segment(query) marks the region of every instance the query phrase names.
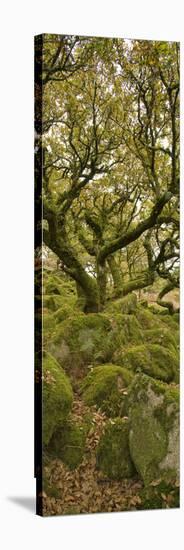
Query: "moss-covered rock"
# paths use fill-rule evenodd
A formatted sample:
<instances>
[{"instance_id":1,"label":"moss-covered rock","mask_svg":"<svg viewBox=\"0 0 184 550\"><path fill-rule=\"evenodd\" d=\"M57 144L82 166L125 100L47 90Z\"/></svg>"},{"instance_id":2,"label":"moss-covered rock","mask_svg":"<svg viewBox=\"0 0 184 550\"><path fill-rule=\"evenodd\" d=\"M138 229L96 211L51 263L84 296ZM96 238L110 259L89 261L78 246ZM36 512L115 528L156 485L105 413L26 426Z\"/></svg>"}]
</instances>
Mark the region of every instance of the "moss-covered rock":
<instances>
[{"instance_id":1,"label":"moss-covered rock","mask_svg":"<svg viewBox=\"0 0 184 550\"><path fill-rule=\"evenodd\" d=\"M159 328L163 327L162 320L158 314L153 313L150 309L143 307L139 305L136 309L135 312L136 317L142 329L152 329Z\"/></svg>"},{"instance_id":2,"label":"moss-covered rock","mask_svg":"<svg viewBox=\"0 0 184 550\"><path fill-rule=\"evenodd\" d=\"M60 308L74 308L77 301L77 297L76 293L75 282L68 280L62 273L60 277L53 272L43 273L43 301L44 307L48 308L50 312L56 312Z\"/></svg>"},{"instance_id":3,"label":"moss-covered rock","mask_svg":"<svg viewBox=\"0 0 184 550\"><path fill-rule=\"evenodd\" d=\"M63 370L54 358L49 354L44 352L43 361L43 384L42 388L43 410L42 424L43 434L43 444L47 446L56 428L63 424L65 421L71 408L73 395L70 382Z\"/></svg>"},{"instance_id":4,"label":"moss-covered rock","mask_svg":"<svg viewBox=\"0 0 184 550\"><path fill-rule=\"evenodd\" d=\"M107 415L113 417L126 415L127 410L126 407L127 397L128 393L127 388L132 381L133 377L132 373L127 369L111 364L103 364L105 365L98 366L92 369L89 373L83 380L81 386L84 401L89 405L93 405L95 404L101 408Z\"/></svg>"},{"instance_id":5,"label":"moss-covered rock","mask_svg":"<svg viewBox=\"0 0 184 550\"><path fill-rule=\"evenodd\" d=\"M63 303L63 299L61 295L58 295L54 294L52 295L44 295L43 298L43 307L46 308L52 312L54 312L61 307L62 307Z\"/></svg>"},{"instance_id":6,"label":"moss-covered rock","mask_svg":"<svg viewBox=\"0 0 184 550\"><path fill-rule=\"evenodd\" d=\"M89 363L97 361L103 356L103 361L108 360L112 353L111 346L108 342L108 334L111 328L110 322L106 316L101 314L90 314L86 315L82 313L78 313L64 321L58 329L55 337L50 344L50 351L64 367L70 369L70 368L75 369L76 375L79 368L81 376L83 367L86 369Z\"/></svg>"},{"instance_id":7,"label":"moss-covered rock","mask_svg":"<svg viewBox=\"0 0 184 550\"><path fill-rule=\"evenodd\" d=\"M175 313L175 315L170 315L166 312L164 311L159 313L158 317L162 323L162 324L167 325L168 328L172 330L178 330L179 325L178 320Z\"/></svg>"},{"instance_id":8,"label":"moss-covered rock","mask_svg":"<svg viewBox=\"0 0 184 550\"><path fill-rule=\"evenodd\" d=\"M106 307L106 311L114 313L129 314L131 314L135 312L137 305L137 297L135 293L131 293L126 296L120 299L110 301L110 302Z\"/></svg>"},{"instance_id":9,"label":"moss-covered rock","mask_svg":"<svg viewBox=\"0 0 184 550\"><path fill-rule=\"evenodd\" d=\"M59 324L66 320L69 317L73 315L74 308L71 305L67 304L68 305L64 305L58 309L56 311L54 314L54 319L57 324Z\"/></svg>"},{"instance_id":10,"label":"moss-covered rock","mask_svg":"<svg viewBox=\"0 0 184 550\"><path fill-rule=\"evenodd\" d=\"M173 380L177 381L178 371L178 357L174 350L172 351L161 346L156 344L148 344L146 345L132 346L125 349L123 348L118 351L116 359L118 364L123 366L135 372L141 371L157 379L167 382L173 381Z\"/></svg>"},{"instance_id":11,"label":"moss-covered rock","mask_svg":"<svg viewBox=\"0 0 184 550\"><path fill-rule=\"evenodd\" d=\"M118 314L110 316L111 326L111 334L108 336L111 341L111 348L116 351L122 344L125 346L129 343L135 344L143 342L143 332L135 315L131 314L122 314L116 313Z\"/></svg>"},{"instance_id":12,"label":"moss-covered rock","mask_svg":"<svg viewBox=\"0 0 184 550\"><path fill-rule=\"evenodd\" d=\"M139 374L134 379L129 389L129 405L128 410L130 425L129 443L131 456L137 470L146 485L154 480L159 478L168 480L179 477L179 396L178 389L157 381L148 376Z\"/></svg>"},{"instance_id":13,"label":"moss-covered rock","mask_svg":"<svg viewBox=\"0 0 184 550\"><path fill-rule=\"evenodd\" d=\"M56 321L53 315L54 314L52 314L48 312L47 313L43 311L43 320L42 318L43 324L42 322L43 338L44 344L48 342L54 335L56 330Z\"/></svg>"},{"instance_id":14,"label":"moss-covered rock","mask_svg":"<svg viewBox=\"0 0 184 550\"><path fill-rule=\"evenodd\" d=\"M129 425L127 421L128 420L120 419L119 418L112 421L109 421L106 425L105 431L101 438L96 452L97 468L101 470L108 478L113 479L120 479L132 477L135 473L135 468L132 461L130 454L129 447Z\"/></svg>"},{"instance_id":15,"label":"moss-covered rock","mask_svg":"<svg viewBox=\"0 0 184 550\"><path fill-rule=\"evenodd\" d=\"M48 448L48 452L53 458L57 458L61 460L71 469L75 469L82 461L84 452L87 432L87 425L84 424L78 425L71 420L68 420L64 426L55 431L50 441Z\"/></svg>"},{"instance_id":16,"label":"moss-covered rock","mask_svg":"<svg viewBox=\"0 0 184 550\"><path fill-rule=\"evenodd\" d=\"M171 331L166 328L163 327L162 331L158 328L145 330L144 333L144 341L153 344L158 344L169 349L174 352L177 352L178 348L177 345L177 341L174 335Z\"/></svg>"},{"instance_id":17,"label":"moss-covered rock","mask_svg":"<svg viewBox=\"0 0 184 550\"><path fill-rule=\"evenodd\" d=\"M150 485L143 488L139 493L140 503L137 507L138 510L147 510L171 508L178 508L180 504L179 501L180 497L179 492L179 487L171 483L167 483L164 481L160 481L155 487Z\"/></svg>"},{"instance_id":18,"label":"moss-covered rock","mask_svg":"<svg viewBox=\"0 0 184 550\"><path fill-rule=\"evenodd\" d=\"M50 272L48 273L43 273L43 288L44 294L49 295L61 295L67 297L72 295L76 295L76 290L74 281L70 280L66 277L66 275L61 273L59 277L55 272Z\"/></svg>"}]
</instances>

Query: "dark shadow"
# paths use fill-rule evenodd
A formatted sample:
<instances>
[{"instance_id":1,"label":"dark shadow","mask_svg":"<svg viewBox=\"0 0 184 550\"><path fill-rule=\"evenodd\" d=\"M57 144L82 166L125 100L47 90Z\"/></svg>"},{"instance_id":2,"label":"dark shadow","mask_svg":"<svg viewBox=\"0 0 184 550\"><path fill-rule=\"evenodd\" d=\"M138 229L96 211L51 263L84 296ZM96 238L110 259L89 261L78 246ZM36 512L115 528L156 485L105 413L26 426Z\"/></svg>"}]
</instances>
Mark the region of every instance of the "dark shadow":
<instances>
[{"instance_id":1,"label":"dark shadow","mask_svg":"<svg viewBox=\"0 0 184 550\"><path fill-rule=\"evenodd\" d=\"M35 514L36 514L36 499L33 497L28 497L14 496L10 496L12 497L7 497L7 499L16 505L22 506L24 508L30 511Z\"/></svg>"}]
</instances>

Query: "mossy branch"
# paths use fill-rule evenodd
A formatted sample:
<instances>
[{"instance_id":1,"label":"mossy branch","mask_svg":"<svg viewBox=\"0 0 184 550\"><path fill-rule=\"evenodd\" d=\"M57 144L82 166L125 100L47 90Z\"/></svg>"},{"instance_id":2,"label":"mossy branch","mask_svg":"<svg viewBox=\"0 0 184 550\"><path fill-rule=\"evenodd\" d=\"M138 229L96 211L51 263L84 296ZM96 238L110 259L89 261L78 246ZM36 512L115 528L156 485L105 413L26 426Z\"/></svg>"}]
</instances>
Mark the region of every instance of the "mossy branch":
<instances>
[{"instance_id":1,"label":"mossy branch","mask_svg":"<svg viewBox=\"0 0 184 550\"><path fill-rule=\"evenodd\" d=\"M172 193L166 192L156 203L153 208L150 215L143 221L138 224L134 229L130 230L126 233L115 239L111 242L103 246L99 254L99 261L105 260L108 256L116 251L125 247L136 240L147 230L152 228L156 223L157 219L159 215L162 211L164 206L168 203L172 196Z\"/></svg>"}]
</instances>

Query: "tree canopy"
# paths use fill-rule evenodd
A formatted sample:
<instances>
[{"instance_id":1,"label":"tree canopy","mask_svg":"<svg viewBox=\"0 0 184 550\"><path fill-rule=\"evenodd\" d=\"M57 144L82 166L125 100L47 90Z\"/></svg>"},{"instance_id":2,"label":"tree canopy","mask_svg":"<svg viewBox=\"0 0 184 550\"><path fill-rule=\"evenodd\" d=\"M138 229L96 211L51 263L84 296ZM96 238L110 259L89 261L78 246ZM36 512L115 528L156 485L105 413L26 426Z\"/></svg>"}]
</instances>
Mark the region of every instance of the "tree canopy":
<instances>
[{"instance_id":1,"label":"tree canopy","mask_svg":"<svg viewBox=\"0 0 184 550\"><path fill-rule=\"evenodd\" d=\"M42 183L39 200L43 202L43 238L45 245L58 256L61 268L75 281L83 309L87 313L100 311L108 299L125 295L132 291L152 284L157 276L164 278L166 283L160 294L160 302L167 291L179 284L179 92L179 43L139 40L132 40L50 35L43 36L43 50L37 51L37 64L41 66L36 84L37 98L43 96L36 112L36 130L37 150L41 152L41 160L43 164Z\"/></svg>"}]
</instances>

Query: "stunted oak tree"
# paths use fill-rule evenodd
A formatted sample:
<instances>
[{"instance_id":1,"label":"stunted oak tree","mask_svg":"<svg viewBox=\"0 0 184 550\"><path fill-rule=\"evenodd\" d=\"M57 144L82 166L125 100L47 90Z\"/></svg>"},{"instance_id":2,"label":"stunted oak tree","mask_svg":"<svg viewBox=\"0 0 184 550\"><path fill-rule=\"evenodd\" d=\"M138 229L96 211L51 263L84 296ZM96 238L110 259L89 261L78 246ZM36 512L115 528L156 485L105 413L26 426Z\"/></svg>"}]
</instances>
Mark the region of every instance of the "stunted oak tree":
<instances>
[{"instance_id":1,"label":"stunted oak tree","mask_svg":"<svg viewBox=\"0 0 184 550\"><path fill-rule=\"evenodd\" d=\"M162 42L45 35L38 59L42 67L41 73L38 66L37 95L43 93L42 113L44 122L40 125L41 112L36 113L38 163L43 162L42 184L38 201L43 202L44 229L43 234L44 243L60 258L64 270L75 282L86 313L100 311L108 298L124 295L136 289L143 288L153 283L156 274L174 285L178 285L178 216L179 170L179 48L177 43Z\"/></svg>"}]
</instances>

